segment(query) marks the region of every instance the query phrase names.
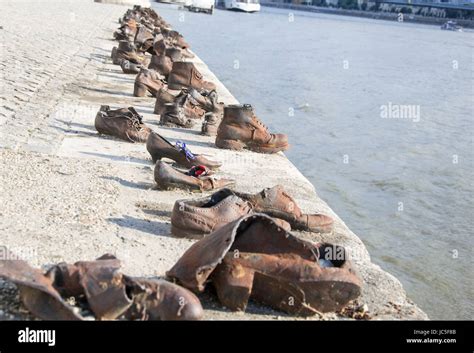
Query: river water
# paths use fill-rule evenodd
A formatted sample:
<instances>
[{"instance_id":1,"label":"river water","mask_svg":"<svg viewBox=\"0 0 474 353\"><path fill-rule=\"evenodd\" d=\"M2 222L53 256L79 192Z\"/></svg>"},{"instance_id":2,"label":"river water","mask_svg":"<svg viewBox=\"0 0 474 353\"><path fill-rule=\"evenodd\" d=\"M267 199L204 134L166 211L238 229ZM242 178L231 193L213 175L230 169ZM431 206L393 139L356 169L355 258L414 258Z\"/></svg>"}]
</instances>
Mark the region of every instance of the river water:
<instances>
[{"instance_id":1,"label":"river water","mask_svg":"<svg viewBox=\"0 0 474 353\"><path fill-rule=\"evenodd\" d=\"M191 44L193 49L208 65L241 103L252 103L258 116L274 131L288 134L292 148L285 154L315 186L319 194L365 243L374 262L401 280L410 297L433 319L470 319L474 318L473 241L473 127L474 123L473 52L473 32L447 32L433 26L392 22L264 8L256 15L217 10L213 16L183 12L172 6L159 4L156 8Z\"/></svg>"}]
</instances>

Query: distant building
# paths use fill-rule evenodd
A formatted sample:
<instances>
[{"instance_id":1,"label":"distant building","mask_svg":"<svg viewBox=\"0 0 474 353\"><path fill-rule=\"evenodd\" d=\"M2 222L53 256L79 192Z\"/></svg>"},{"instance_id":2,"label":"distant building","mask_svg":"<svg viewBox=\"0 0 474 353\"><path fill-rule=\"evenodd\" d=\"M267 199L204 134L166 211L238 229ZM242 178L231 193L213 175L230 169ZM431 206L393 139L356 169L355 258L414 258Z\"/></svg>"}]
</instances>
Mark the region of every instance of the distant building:
<instances>
[{"instance_id":1,"label":"distant building","mask_svg":"<svg viewBox=\"0 0 474 353\"><path fill-rule=\"evenodd\" d=\"M474 0L381 0L380 3L403 3L413 5L422 5L426 6L429 5L440 6L447 5L450 7L474 8Z\"/></svg>"},{"instance_id":2,"label":"distant building","mask_svg":"<svg viewBox=\"0 0 474 353\"><path fill-rule=\"evenodd\" d=\"M472 12L474 11L474 0L354 0L357 4L359 8L369 9L379 5L387 4L388 5L394 5L407 6L411 5L415 7L422 8L444 9L461 10ZM264 1L268 1L276 3L283 3L301 5L328 6L335 7L339 7L341 0L262 0ZM364 7L361 6L365 3Z\"/></svg>"}]
</instances>

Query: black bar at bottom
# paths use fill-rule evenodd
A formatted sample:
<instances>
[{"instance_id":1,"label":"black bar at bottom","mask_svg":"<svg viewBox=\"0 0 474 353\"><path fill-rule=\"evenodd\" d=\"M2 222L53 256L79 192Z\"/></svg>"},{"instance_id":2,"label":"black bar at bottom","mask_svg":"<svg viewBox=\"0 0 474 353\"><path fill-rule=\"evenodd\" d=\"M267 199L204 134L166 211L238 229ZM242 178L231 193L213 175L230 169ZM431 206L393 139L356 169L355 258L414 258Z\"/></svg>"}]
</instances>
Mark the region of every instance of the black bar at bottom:
<instances>
[{"instance_id":1,"label":"black bar at bottom","mask_svg":"<svg viewBox=\"0 0 474 353\"><path fill-rule=\"evenodd\" d=\"M416 321L328 322L307 321L289 322L236 321L230 322L209 321L195 322L74 322L20 321L8 322L0 322L0 353L21 352L211 352L348 352L473 352L473 328L472 321Z\"/></svg>"}]
</instances>

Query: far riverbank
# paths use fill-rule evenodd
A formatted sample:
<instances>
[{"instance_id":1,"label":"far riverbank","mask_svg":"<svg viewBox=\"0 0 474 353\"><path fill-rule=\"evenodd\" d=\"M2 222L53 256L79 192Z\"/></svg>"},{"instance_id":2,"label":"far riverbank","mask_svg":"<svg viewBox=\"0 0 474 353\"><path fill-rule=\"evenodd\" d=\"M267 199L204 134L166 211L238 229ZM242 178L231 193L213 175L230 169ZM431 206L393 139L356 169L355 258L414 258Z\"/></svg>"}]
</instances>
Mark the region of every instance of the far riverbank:
<instances>
[{"instance_id":1,"label":"far riverbank","mask_svg":"<svg viewBox=\"0 0 474 353\"><path fill-rule=\"evenodd\" d=\"M367 11L357 10L351 10L339 8L322 7L310 5L300 5L284 3L277 3L269 1L260 1L262 6L285 9L318 13L339 15L348 16L368 18L382 20L395 21L399 21L399 13L395 12ZM449 20L454 20L461 26L465 28L474 28L474 21L470 20L444 18L440 17L433 17L410 14L403 14L403 22L418 23L434 25L440 26Z\"/></svg>"}]
</instances>

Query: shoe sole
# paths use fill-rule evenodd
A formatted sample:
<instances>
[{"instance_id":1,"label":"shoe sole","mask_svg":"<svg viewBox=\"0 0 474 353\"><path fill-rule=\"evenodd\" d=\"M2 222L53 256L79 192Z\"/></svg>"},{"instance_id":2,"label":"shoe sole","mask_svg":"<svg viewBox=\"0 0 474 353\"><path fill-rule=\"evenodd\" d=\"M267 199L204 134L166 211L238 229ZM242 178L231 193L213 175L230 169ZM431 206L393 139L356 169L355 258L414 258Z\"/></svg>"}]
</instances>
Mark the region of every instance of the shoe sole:
<instances>
[{"instance_id":1,"label":"shoe sole","mask_svg":"<svg viewBox=\"0 0 474 353\"><path fill-rule=\"evenodd\" d=\"M168 83L168 89L173 90L180 90L184 88L188 88L190 87L180 84L172 83Z\"/></svg>"},{"instance_id":2,"label":"shoe sole","mask_svg":"<svg viewBox=\"0 0 474 353\"><path fill-rule=\"evenodd\" d=\"M333 225L331 224L332 225L314 227L312 228L300 226L301 227L296 226L292 226L292 229L296 230L309 232L316 233L324 234L325 233L329 233L333 231Z\"/></svg>"},{"instance_id":3,"label":"shoe sole","mask_svg":"<svg viewBox=\"0 0 474 353\"><path fill-rule=\"evenodd\" d=\"M152 159L153 164L156 164L157 161L164 159L166 159L174 162L175 165L179 167L188 169L192 168L193 165L189 166L184 165L179 163L174 159L170 157L161 155L154 155L149 151L148 151ZM206 167L213 171L217 171L222 165L220 164L221 165L212 166L206 165ZM196 166L200 164L195 165Z\"/></svg>"},{"instance_id":4,"label":"shoe sole","mask_svg":"<svg viewBox=\"0 0 474 353\"><path fill-rule=\"evenodd\" d=\"M171 225L171 231L172 235L179 238L200 239L201 239L207 235L209 234L207 233L201 232L193 230L185 229L176 226L172 224Z\"/></svg>"},{"instance_id":5,"label":"shoe sole","mask_svg":"<svg viewBox=\"0 0 474 353\"><path fill-rule=\"evenodd\" d=\"M361 291L359 286L353 283L341 281L331 281L329 280L300 286L304 288L305 293L318 293L320 298L324 298L324 300L315 300L310 295L306 298L308 303L312 307L321 312L332 312L340 310L347 305L348 302L360 296ZM310 302L312 298L314 301Z\"/></svg>"},{"instance_id":6,"label":"shoe sole","mask_svg":"<svg viewBox=\"0 0 474 353\"><path fill-rule=\"evenodd\" d=\"M192 192L201 193L203 192L203 190L197 189L186 185L169 182L170 183L165 184L165 185L157 183L157 188L160 190L183 190Z\"/></svg>"}]
</instances>

